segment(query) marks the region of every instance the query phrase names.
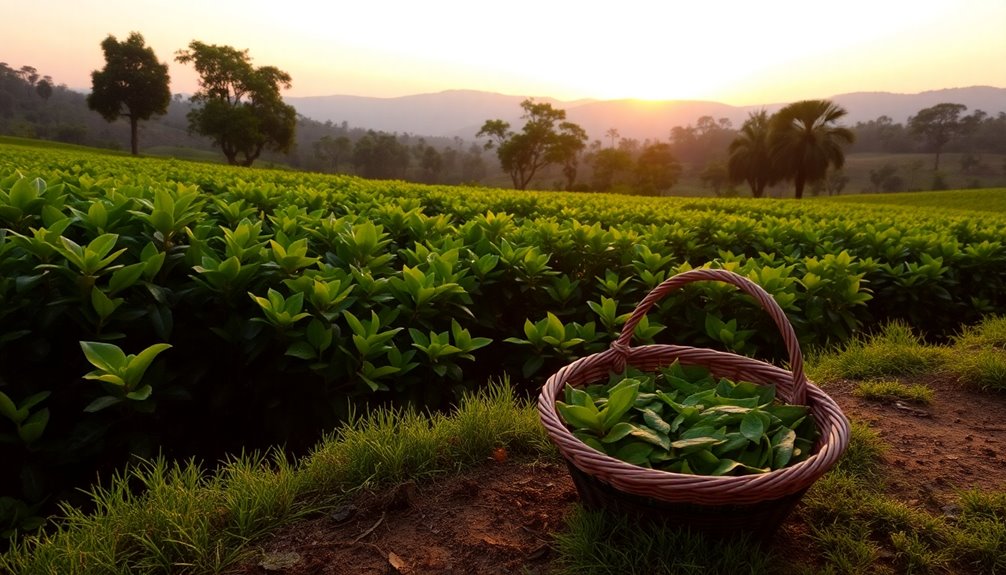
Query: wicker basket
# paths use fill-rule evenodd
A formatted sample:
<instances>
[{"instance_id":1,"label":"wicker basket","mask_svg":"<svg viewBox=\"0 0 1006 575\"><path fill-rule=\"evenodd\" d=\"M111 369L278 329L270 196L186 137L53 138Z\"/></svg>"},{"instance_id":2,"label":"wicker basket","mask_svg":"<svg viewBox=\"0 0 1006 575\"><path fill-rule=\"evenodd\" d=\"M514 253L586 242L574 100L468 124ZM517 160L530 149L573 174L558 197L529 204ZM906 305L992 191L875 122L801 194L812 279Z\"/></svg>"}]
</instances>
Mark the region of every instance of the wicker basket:
<instances>
[{"instance_id":1,"label":"wicker basket","mask_svg":"<svg viewBox=\"0 0 1006 575\"><path fill-rule=\"evenodd\" d=\"M550 437L566 460L584 506L666 521L715 535L746 533L757 539L768 539L812 484L835 464L848 445L850 432L848 421L835 401L804 377L802 354L791 324L771 296L748 279L723 269L696 269L676 275L656 287L639 303L616 341L607 350L580 359L560 369L544 384L538 403L539 414ZM808 405L821 434L810 457L792 466L762 474L718 477L683 474L638 467L594 450L577 439L560 419L554 403L566 384L581 386L606 379L611 371L620 372L628 365L649 372L675 362L706 366L714 376L777 386L777 396L787 403ZM789 355L791 371L747 357L706 349L673 345L629 346L635 327L656 301L685 284L698 281L719 281L733 284L754 298L767 311L782 334Z\"/></svg>"}]
</instances>

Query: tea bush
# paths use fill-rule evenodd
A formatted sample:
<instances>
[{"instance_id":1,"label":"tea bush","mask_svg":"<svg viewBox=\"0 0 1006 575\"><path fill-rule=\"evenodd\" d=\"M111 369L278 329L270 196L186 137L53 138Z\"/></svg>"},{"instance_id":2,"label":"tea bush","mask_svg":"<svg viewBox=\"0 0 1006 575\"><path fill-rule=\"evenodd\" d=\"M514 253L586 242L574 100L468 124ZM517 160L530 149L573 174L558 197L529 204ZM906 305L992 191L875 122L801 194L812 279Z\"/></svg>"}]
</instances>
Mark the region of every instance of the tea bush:
<instances>
[{"instance_id":1,"label":"tea bush","mask_svg":"<svg viewBox=\"0 0 1006 575\"><path fill-rule=\"evenodd\" d=\"M439 408L492 376L521 373L525 392L567 361L606 348L644 293L675 273L703 265L731 269L762 285L789 315L805 347L842 343L878 322L899 318L929 334L950 334L963 322L1006 311L1006 217L971 213L951 215L923 209L732 199L647 198L426 186L292 172L280 172L3 145L0 152L0 453L5 464L0 493L15 496L0 506L0 530L33 524L38 502L70 485L93 479L94 467L119 464L129 454L146 457L164 453L216 456L223 451L274 444L302 450L358 407L383 403ZM635 341L688 343L780 360L783 348L770 319L729 285L694 284L662 302L637 329Z\"/></svg>"}]
</instances>

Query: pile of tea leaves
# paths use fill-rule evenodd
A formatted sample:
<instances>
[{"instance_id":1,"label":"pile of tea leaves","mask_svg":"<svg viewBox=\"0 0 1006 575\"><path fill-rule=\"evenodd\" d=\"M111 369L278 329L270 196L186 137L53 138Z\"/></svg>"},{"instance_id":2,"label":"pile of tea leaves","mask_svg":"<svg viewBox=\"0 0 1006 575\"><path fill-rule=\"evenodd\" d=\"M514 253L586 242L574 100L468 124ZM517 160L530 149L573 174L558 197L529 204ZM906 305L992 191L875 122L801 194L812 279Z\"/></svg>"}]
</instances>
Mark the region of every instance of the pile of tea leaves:
<instances>
[{"instance_id":1,"label":"pile of tea leaves","mask_svg":"<svg viewBox=\"0 0 1006 575\"><path fill-rule=\"evenodd\" d=\"M557 410L574 435L587 445L610 456L635 465L679 473L716 476L764 473L798 463L809 457L819 433L807 406L786 404L776 399L776 386L713 377L704 366L683 365L677 362L652 374L630 368L624 373L611 375L607 383L593 384L581 389L566 385L564 401L557 401Z\"/></svg>"}]
</instances>

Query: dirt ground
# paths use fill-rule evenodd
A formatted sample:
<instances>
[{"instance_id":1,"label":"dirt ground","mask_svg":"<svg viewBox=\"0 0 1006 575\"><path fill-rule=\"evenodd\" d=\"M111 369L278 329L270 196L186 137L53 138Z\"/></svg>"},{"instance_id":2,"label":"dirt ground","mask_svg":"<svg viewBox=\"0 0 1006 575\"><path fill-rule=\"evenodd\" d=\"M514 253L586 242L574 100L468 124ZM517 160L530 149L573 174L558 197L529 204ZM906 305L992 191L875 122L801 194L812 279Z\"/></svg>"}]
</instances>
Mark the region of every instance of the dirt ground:
<instances>
[{"instance_id":1,"label":"dirt ground","mask_svg":"<svg viewBox=\"0 0 1006 575\"><path fill-rule=\"evenodd\" d=\"M496 458L464 474L421 483L407 483L383 491L363 493L344 506L328 514L283 528L261 542L252 558L232 571L237 575L419 575L487 575L547 573L553 556L550 533L559 531L577 495L563 464L518 462L496 453ZM831 382L826 389L852 420L868 423L889 446L884 463L889 495L935 513L954 513L955 491L969 487L1006 490L1006 393L976 393L947 378L927 378L903 383L923 383L935 390L935 399L928 407L896 401L869 401L853 396L854 381ZM791 517L784 526L784 533L795 534L805 531L798 517ZM786 545L785 553L801 552L801 546Z\"/></svg>"}]
</instances>

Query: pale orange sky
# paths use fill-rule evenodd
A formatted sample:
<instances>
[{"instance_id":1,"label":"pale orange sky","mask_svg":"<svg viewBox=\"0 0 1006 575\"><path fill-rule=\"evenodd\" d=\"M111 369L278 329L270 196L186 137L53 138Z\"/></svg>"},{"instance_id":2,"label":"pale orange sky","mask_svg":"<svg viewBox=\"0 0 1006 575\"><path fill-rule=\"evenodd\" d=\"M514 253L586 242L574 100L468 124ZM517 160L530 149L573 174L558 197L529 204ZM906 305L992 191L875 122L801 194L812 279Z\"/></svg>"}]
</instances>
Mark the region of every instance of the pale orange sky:
<instances>
[{"instance_id":1,"label":"pale orange sky","mask_svg":"<svg viewBox=\"0 0 1006 575\"><path fill-rule=\"evenodd\" d=\"M6 21L0 43L0 60L15 68L27 64L73 88L90 89L90 72L104 65L99 43L110 33L123 40L132 30L142 33L159 58L170 65L173 92L191 93L197 88L195 72L174 62L174 53L194 39L249 50L255 64L276 66L292 74L293 86L286 96L345 94L390 97L452 89L470 89L571 100L580 98L703 99L738 105L784 102L856 91L913 92L976 85L1006 86L1006 0L844 0L836 3L807 0L625 0L618 2L511 0L504 2L445 0L261 1L201 0L0 0L0 11Z\"/></svg>"}]
</instances>

